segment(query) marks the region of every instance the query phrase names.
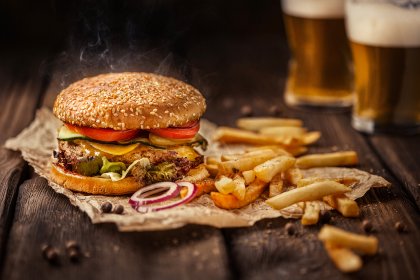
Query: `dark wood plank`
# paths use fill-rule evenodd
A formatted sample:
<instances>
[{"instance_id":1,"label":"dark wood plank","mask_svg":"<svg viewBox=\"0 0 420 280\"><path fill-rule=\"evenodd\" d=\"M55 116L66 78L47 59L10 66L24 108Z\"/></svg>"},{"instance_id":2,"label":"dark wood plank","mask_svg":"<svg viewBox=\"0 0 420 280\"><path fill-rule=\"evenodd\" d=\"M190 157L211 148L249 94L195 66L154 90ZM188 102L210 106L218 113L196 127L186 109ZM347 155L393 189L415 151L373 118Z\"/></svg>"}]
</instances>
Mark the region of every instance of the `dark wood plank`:
<instances>
[{"instance_id":1,"label":"dark wood plank","mask_svg":"<svg viewBox=\"0 0 420 280\"><path fill-rule=\"evenodd\" d=\"M17 189L25 168L27 164L21 159L20 153L8 150L4 148L0 148L0 259L2 261L11 224L17 195Z\"/></svg>"},{"instance_id":2,"label":"dark wood plank","mask_svg":"<svg viewBox=\"0 0 420 280\"><path fill-rule=\"evenodd\" d=\"M418 207L420 208L420 173L418 172L420 169L420 135L414 136L377 135L369 137L372 148L376 150L378 155L391 173L402 182L402 186L414 199Z\"/></svg>"},{"instance_id":3,"label":"dark wood plank","mask_svg":"<svg viewBox=\"0 0 420 280\"><path fill-rule=\"evenodd\" d=\"M38 71L39 59L28 64L20 64L22 68L16 69L16 60L10 59L8 63L3 64L1 68L0 87L0 103L2 107L2 112L0 115L0 145L2 146L6 139L16 135L31 122L34 116L39 97L42 91L43 81L38 75ZM18 187L23 178L27 177L27 165L23 160L18 152L14 152L1 147L0 150L0 264L2 263L5 246L7 242L8 234L13 216Z\"/></svg>"},{"instance_id":4,"label":"dark wood plank","mask_svg":"<svg viewBox=\"0 0 420 280\"><path fill-rule=\"evenodd\" d=\"M2 279L26 279L28 272L36 273L37 279L138 279L142 278L153 279L226 279L230 276L226 267L227 261L226 253L223 247L223 239L218 230L213 228L200 226L187 226L177 230L153 232L119 232L112 224L92 224L87 216L78 209L70 204L67 198L54 192L43 178L33 178L20 186L14 221L10 234ZM57 266L52 266L42 258L40 246L45 243L53 245L60 251L61 264ZM65 253L65 242L69 240L76 240L86 256L82 257L78 264L71 263Z\"/></svg>"}]
</instances>

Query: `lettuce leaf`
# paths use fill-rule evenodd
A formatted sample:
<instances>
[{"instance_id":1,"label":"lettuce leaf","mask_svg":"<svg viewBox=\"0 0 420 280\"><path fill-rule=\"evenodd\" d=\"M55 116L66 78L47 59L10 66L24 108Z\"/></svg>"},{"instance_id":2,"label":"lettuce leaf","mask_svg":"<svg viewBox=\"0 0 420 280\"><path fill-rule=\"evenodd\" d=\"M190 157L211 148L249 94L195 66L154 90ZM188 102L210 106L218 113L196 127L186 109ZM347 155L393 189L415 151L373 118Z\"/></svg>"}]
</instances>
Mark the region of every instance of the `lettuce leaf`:
<instances>
[{"instance_id":1,"label":"lettuce leaf","mask_svg":"<svg viewBox=\"0 0 420 280\"><path fill-rule=\"evenodd\" d=\"M125 178L127 175L135 165L140 164L142 167L147 168L150 164L150 162L148 158L142 158L138 160L136 160L128 166L129 167L124 170L121 171L121 173L113 172L112 171L101 174L101 177L107 178L112 180L113 181L119 181Z\"/></svg>"}]
</instances>

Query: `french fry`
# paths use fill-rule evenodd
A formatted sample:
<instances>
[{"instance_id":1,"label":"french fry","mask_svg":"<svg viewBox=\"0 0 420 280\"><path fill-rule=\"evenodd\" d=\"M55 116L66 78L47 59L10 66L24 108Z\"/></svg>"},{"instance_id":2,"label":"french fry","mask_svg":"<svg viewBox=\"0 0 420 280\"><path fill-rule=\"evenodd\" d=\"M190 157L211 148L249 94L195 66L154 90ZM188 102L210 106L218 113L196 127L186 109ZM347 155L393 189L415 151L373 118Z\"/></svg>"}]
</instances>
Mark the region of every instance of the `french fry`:
<instances>
[{"instance_id":1,"label":"french fry","mask_svg":"<svg viewBox=\"0 0 420 280\"><path fill-rule=\"evenodd\" d=\"M342 247L338 247L333 244L329 242L325 242L324 245L328 255L336 267L341 271L345 273L355 272L361 269L363 264L362 259L356 254L350 250Z\"/></svg>"},{"instance_id":2,"label":"french fry","mask_svg":"<svg viewBox=\"0 0 420 280\"><path fill-rule=\"evenodd\" d=\"M320 231L318 237L321 240L325 242L329 242L334 245L347 248L353 249L359 252L364 253L370 255L374 255L378 250L378 238L371 236L366 236L353 233L343 230L333 226L328 225L324 225Z\"/></svg>"},{"instance_id":3,"label":"french fry","mask_svg":"<svg viewBox=\"0 0 420 280\"><path fill-rule=\"evenodd\" d=\"M195 183L196 187L197 185L197 190L196 197L198 197L205 193L209 193L216 190L215 183L214 179L208 178L207 178L203 180ZM182 188L180 194L181 197L183 198L187 195L188 191L188 189L186 188Z\"/></svg>"},{"instance_id":4,"label":"french fry","mask_svg":"<svg viewBox=\"0 0 420 280\"><path fill-rule=\"evenodd\" d=\"M217 180L215 182L215 186L218 191L223 194L229 194L233 192L236 186L232 179L228 177L224 176L222 176Z\"/></svg>"},{"instance_id":5,"label":"french fry","mask_svg":"<svg viewBox=\"0 0 420 280\"><path fill-rule=\"evenodd\" d=\"M248 171L243 171L242 174L245 180L245 184L248 185L254 181L255 177L255 172L252 170L246 170Z\"/></svg>"},{"instance_id":6,"label":"french fry","mask_svg":"<svg viewBox=\"0 0 420 280\"><path fill-rule=\"evenodd\" d=\"M244 199L242 200L237 199L234 195L229 194L225 195L218 192L211 192L211 197L215 205L220 208L229 210L230 209L236 209L241 208L251 203L257 199L265 189L265 187L268 185L264 182L257 179L247 187Z\"/></svg>"},{"instance_id":7,"label":"french fry","mask_svg":"<svg viewBox=\"0 0 420 280\"><path fill-rule=\"evenodd\" d=\"M307 152L308 150L309 149L303 146L290 146L286 148L287 152L294 156L298 156L303 154Z\"/></svg>"},{"instance_id":8,"label":"french fry","mask_svg":"<svg viewBox=\"0 0 420 280\"><path fill-rule=\"evenodd\" d=\"M354 184L358 182L358 180L354 178L349 178L345 177L341 178L326 178L314 177L310 177L308 178L304 178L300 179L297 183L297 187L302 187L316 182L320 182L329 180L337 182L345 185L349 187Z\"/></svg>"},{"instance_id":9,"label":"french fry","mask_svg":"<svg viewBox=\"0 0 420 280\"><path fill-rule=\"evenodd\" d=\"M303 201L308 201L319 200L323 197L327 195L335 194L339 194L347 192L351 190L350 188L342 184L332 181L324 181L311 184L304 187L294 189L280 194L265 201L267 204L276 209L282 209L295 203Z\"/></svg>"},{"instance_id":10,"label":"french fry","mask_svg":"<svg viewBox=\"0 0 420 280\"><path fill-rule=\"evenodd\" d=\"M211 176L216 177L218 175L219 171L218 165L216 164L206 164L205 166L207 170L210 174Z\"/></svg>"},{"instance_id":11,"label":"french fry","mask_svg":"<svg viewBox=\"0 0 420 280\"><path fill-rule=\"evenodd\" d=\"M323 200L332 207L338 211L345 217L358 217L360 214L360 210L357 203L353 200L350 199L343 195L331 195L323 197Z\"/></svg>"},{"instance_id":12,"label":"french fry","mask_svg":"<svg viewBox=\"0 0 420 280\"><path fill-rule=\"evenodd\" d=\"M216 164L217 166L218 162L220 162L220 158L218 157L213 156L209 156L207 157L206 158L206 164Z\"/></svg>"},{"instance_id":13,"label":"french fry","mask_svg":"<svg viewBox=\"0 0 420 280\"><path fill-rule=\"evenodd\" d=\"M314 201L307 201L306 203L305 201L305 206L304 213L301 220L302 225L313 225L318 223L319 219L320 208L318 203Z\"/></svg>"},{"instance_id":14,"label":"french fry","mask_svg":"<svg viewBox=\"0 0 420 280\"><path fill-rule=\"evenodd\" d=\"M303 123L301 120L297 119L293 119L289 118L290 119L280 118L239 118L236 123L238 127L248 130L255 131L257 131L264 127L286 126L290 126L301 127Z\"/></svg>"},{"instance_id":15,"label":"french fry","mask_svg":"<svg viewBox=\"0 0 420 280\"><path fill-rule=\"evenodd\" d=\"M272 150L268 150L265 152L257 156L249 157L244 157L236 160L220 162L218 165L220 174L232 174L236 172L234 171L244 171L251 170L256 166L262 163L275 157L276 156L275 152L271 151Z\"/></svg>"},{"instance_id":16,"label":"french fry","mask_svg":"<svg viewBox=\"0 0 420 280\"><path fill-rule=\"evenodd\" d=\"M262 135L257 133L245 130L227 127L221 127L216 130L215 136L213 140L228 143L242 143L256 145L271 145L275 144L282 145L297 145L301 142L291 137L275 137Z\"/></svg>"},{"instance_id":17,"label":"french fry","mask_svg":"<svg viewBox=\"0 0 420 280\"><path fill-rule=\"evenodd\" d=\"M293 167L294 168L290 168L285 171L284 172L284 179L291 183L293 185L297 185L299 181L303 178L303 176L299 168Z\"/></svg>"},{"instance_id":18,"label":"french fry","mask_svg":"<svg viewBox=\"0 0 420 280\"><path fill-rule=\"evenodd\" d=\"M313 132L309 132L304 135L303 134L302 141L303 145L309 145L314 143L319 140L319 139L321 136L321 132L317 131L311 131Z\"/></svg>"},{"instance_id":19,"label":"french fry","mask_svg":"<svg viewBox=\"0 0 420 280\"><path fill-rule=\"evenodd\" d=\"M222 154L221 158L221 162L222 161L237 160L243 156L240 154Z\"/></svg>"},{"instance_id":20,"label":"french fry","mask_svg":"<svg viewBox=\"0 0 420 280\"><path fill-rule=\"evenodd\" d=\"M304 169L315 167L339 166L345 166L358 164L358 157L356 152L352 151L348 151L344 152L340 152L321 154L314 154L303 156L298 158L296 163L299 168Z\"/></svg>"},{"instance_id":21,"label":"french fry","mask_svg":"<svg viewBox=\"0 0 420 280\"><path fill-rule=\"evenodd\" d=\"M277 173L270 182L269 187L269 197L273 197L281 193L283 189L283 182L282 175L281 173Z\"/></svg>"},{"instance_id":22,"label":"french fry","mask_svg":"<svg viewBox=\"0 0 420 280\"><path fill-rule=\"evenodd\" d=\"M259 146L249 147L244 150L248 153L256 151L265 150L270 150L274 151L277 155L292 155L283 147L285 146L273 145L268 145L264 146ZM286 148L289 149L289 147Z\"/></svg>"},{"instance_id":23,"label":"french fry","mask_svg":"<svg viewBox=\"0 0 420 280\"><path fill-rule=\"evenodd\" d=\"M295 127L291 126L287 127L285 126L281 127L277 126L278 127L264 127L259 130L259 133L264 135L273 136L288 136L300 138L301 137L307 132L306 128L300 127Z\"/></svg>"},{"instance_id":24,"label":"french fry","mask_svg":"<svg viewBox=\"0 0 420 280\"><path fill-rule=\"evenodd\" d=\"M284 156L279 156L265 162L264 162L257 166L253 169L257 178L265 182L270 182L271 180L277 173L282 172L288 169L294 165L296 160L292 157Z\"/></svg>"},{"instance_id":25,"label":"french fry","mask_svg":"<svg viewBox=\"0 0 420 280\"><path fill-rule=\"evenodd\" d=\"M233 181L235 185L235 188L233 192L232 193L237 199L242 200L245 198L246 189L245 185L245 181L243 177L236 175Z\"/></svg>"},{"instance_id":26,"label":"french fry","mask_svg":"<svg viewBox=\"0 0 420 280\"><path fill-rule=\"evenodd\" d=\"M190 170L187 174L188 175L181 180L183 181L187 181L193 183L204 180L210 176L210 174L206 168L207 167L203 164L201 164L195 168Z\"/></svg>"},{"instance_id":27,"label":"french fry","mask_svg":"<svg viewBox=\"0 0 420 280\"><path fill-rule=\"evenodd\" d=\"M238 160L239 159L249 157L254 157L267 154L273 154L273 151L275 155L288 155L288 153L287 152L283 150L284 151L279 150L277 151L270 149L262 149L260 150L256 150L240 154L225 154L221 156L222 161Z\"/></svg>"}]
</instances>

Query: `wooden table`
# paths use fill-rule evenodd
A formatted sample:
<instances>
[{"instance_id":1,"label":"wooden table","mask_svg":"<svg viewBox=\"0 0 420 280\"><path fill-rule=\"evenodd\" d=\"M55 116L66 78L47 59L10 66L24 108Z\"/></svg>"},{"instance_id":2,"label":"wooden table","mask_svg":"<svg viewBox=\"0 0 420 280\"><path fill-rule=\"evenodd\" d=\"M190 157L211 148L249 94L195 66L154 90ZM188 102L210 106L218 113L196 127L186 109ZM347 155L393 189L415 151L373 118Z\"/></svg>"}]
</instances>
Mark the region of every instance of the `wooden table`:
<instances>
[{"instance_id":1,"label":"wooden table","mask_svg":"<svg viewBox=\"0 0 420 280\"><path fill-rule=\"evenodd\" d=\"M0 156L0 278L7 279L267 279L417 279L420 268L420 184L420 136L406 137L382 135L368 136L360 134L350 127L350 112L324 112L320 110L300 110L287 108L282 100L288 54L286 46L273 38L261 36L244 40L232 38L223 42L213 42L210 47L207 42L197 43L184 54L191 66L186 72L187 79L204 92L208 100L208 110L205 117L221 125L233 125L235 119L241 115L241 106L250 105L257 116L270 115L269 108L273 105L280 107L280 116L302 118L309 129L322 131L322 139L311 148L311 152L352 149L360 153L361 169L383 176L392 183L392 188L371 190L357 202L361 207L361 218L347 219L335 213L329 223L362 234L361 221L369 218L375 229L373 234L380 239L380 252L374 257L365 258L362 271L349 275L341 274L332 264L316 236L321 226L302 227L299 221L292 221L298 230L296 236L288 236L283 227L288 221L282 218L264 220L249 228L218 229L206 226L190 225L171 231L121 233L111 224L92 224L86 215L70 204L65 197L54 192L22 159L19 153L1 148ZM55 96L62 87L62 81L67 84L87 73L61 64L49 55L29 60L16 55L3 60L0 69L0 143L17 134L33 120L36 110L42 106L51 107ZM71 263L65 253L65 242L76 239L85 255L78 263ZM47 243L55 246L60 252L60 265L51 265L41 257L41 245ZM398 221L403 222L409 231L399 234L393 226ZM144 65L135 65L129 69L144 70ZM92 68L92 73L107 71Z\"/></svg>"}]
</instances>

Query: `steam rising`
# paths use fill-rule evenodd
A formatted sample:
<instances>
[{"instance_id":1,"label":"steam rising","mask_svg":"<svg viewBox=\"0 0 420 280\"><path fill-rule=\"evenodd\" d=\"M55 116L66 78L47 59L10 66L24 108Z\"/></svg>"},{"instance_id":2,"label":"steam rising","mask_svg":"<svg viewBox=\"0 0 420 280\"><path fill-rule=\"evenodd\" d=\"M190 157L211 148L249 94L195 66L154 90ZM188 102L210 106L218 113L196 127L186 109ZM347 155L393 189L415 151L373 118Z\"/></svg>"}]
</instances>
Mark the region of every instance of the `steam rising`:
<instances>
[{"instance_id":1,"label":"steam rising","mask_svg":"<svg viewBox=\"0 0 420 280\"><path fill-rule=\"evenodd\" d=\"M123 17L124 21L120 23L115 16L114 7L110 7L108 3L104 2L101 7L89 6L82 10L71 25L70 36L65 47L66 51L61 52L54 62L53 71L60 76L62 89L71 83L84 77L96 75L101 73L130 71L149 72L173 77L184 81L191 82L191 74L190 67L180 53L173 45L177 34L173 35L164 30L157 30L158 34L153 39L153 33L140 29L144 26L131 16ZM151 15L146 14L154 10L152 1L147 9L142 15L146 18L141 20L147 23Z\"/></svg>"}]
</instances>

